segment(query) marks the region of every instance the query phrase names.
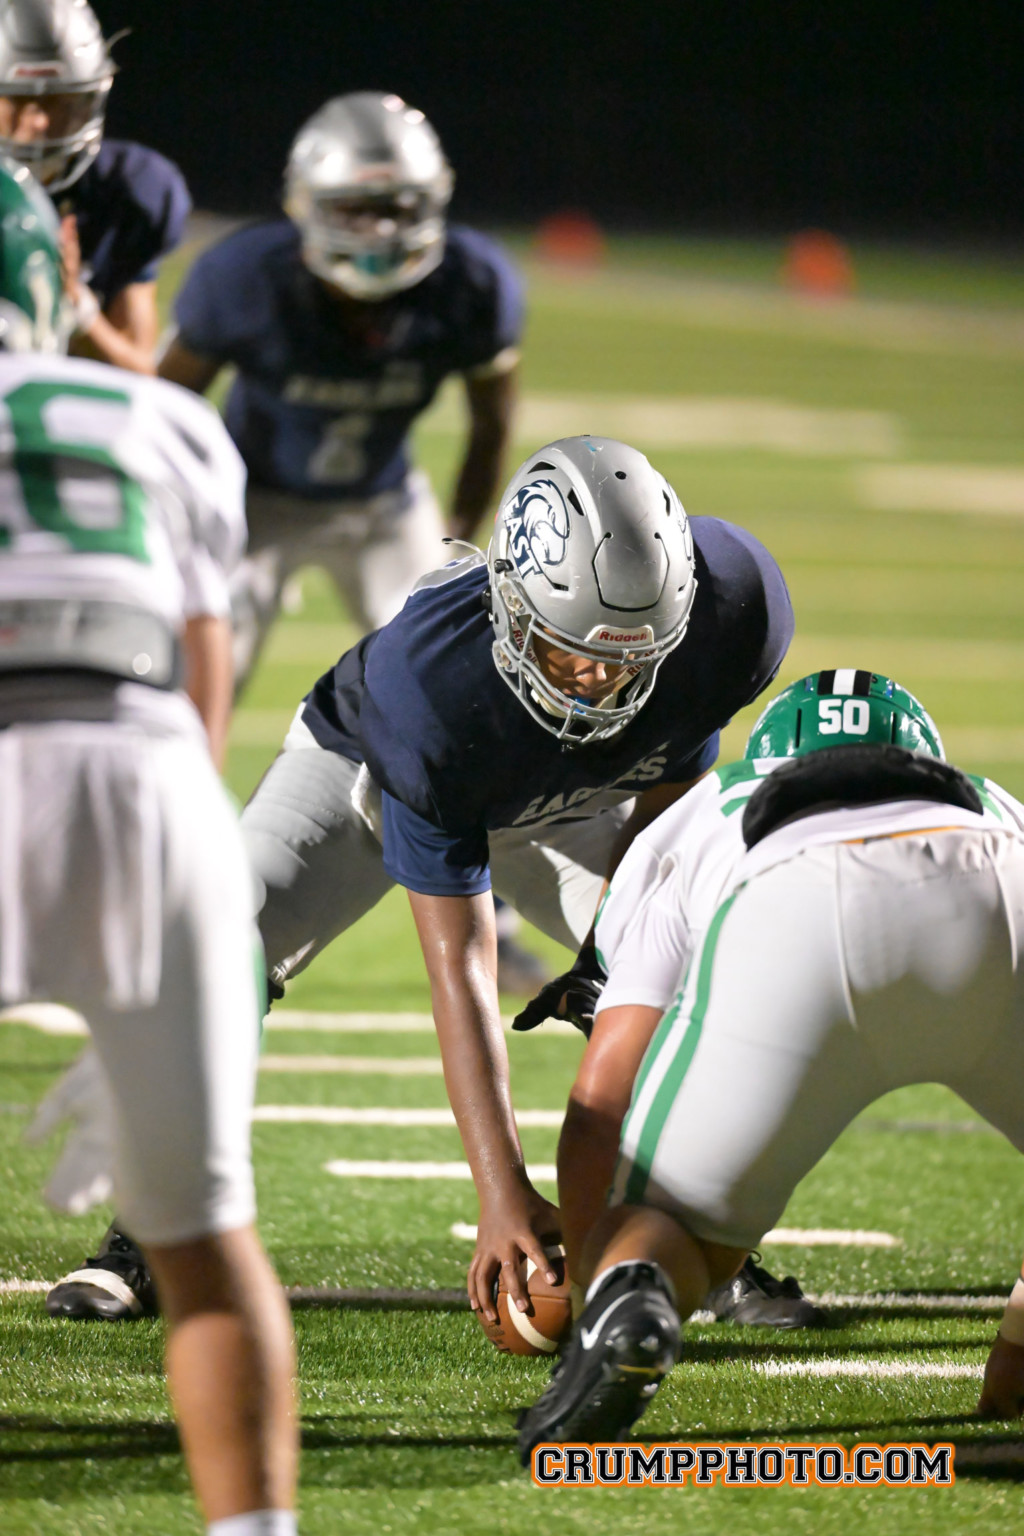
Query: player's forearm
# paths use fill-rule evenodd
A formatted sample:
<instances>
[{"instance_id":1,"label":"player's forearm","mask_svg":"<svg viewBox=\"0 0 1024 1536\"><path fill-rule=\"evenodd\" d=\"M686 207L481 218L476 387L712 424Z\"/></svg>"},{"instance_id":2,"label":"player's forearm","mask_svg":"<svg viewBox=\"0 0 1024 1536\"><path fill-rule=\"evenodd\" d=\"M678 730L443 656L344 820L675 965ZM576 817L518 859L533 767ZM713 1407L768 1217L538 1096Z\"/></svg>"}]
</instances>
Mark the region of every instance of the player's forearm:
<instances>
[{"instance_id":1,"label":"player's forearm","mask_svg":"<svg viewBox=\"0 0 1024 1536\"><path fill-rule=\"evenodd\" d=\"M642 1005L618 1005L598 1013L572 1089L558 1147L558 1183L563 1235L571 1274L582 1283L582 1256L586 1236L601 1214L614 1173L622 1126L630 1101L634 1079L661 1016L661 1009Z\"/></svg>"},{"instance_id":2,"label":"player's forearm","mask_svg":"<svg viewBox=\"0 0 1024 1536\"><path fill-rule=\"evenodd\" d=\"M481 998L454 993L442 986L431 990L447 1090L477 1190L482 1199L489 1194L497 1195L528 1183L512 1106L505 1043L497 1007L495 984L493 1005Z\"/></svg>"},{"instance_id":3,"label":"player's forearm","mask_svg":"<svg viewBox=\"0 0 1024 1536\"><path fill-rule=\"evenodd\" d=\"M472 434L458 477L448 521L448 529L452 537L470 539L489 509L499 490L507 440L507 436L504 431L480 429Z\"/></svg>"},{"instance_id":4,"label":"player's forearm","mask_svg":"<svg viewBox=\"0 0 1024 1536\"><path fill-rule=\"evenodd\" d=\"M507 1051L498 1008L493 907L489 894L484 898L426 897L410 892L410 899L428 969L433 1007L447 1090L477 1190L482 1199L526 1183L525 1169L511 1102Z\"/></svg>"},{"instance_id":5,"label":"player's forearm","mask_svg":"<svg viewBox=\"0 0 1024 1536\"><path fill-rule=\"evenodd\" d=\"M557 1151L558 1201L562 1224L562 1234L570 1274L578 1281L585 1240L603 1210L616 1163L623 1115L587 1105L571 1095Z\"/></svg>"},{"instance_id":6,"label":"player's forearm","mask_svg":"<svg viewBox=\"0 0 1024 1536\"><path fill-rule=\"evenodd\" d=\"M185 689L200 715L207 735L211 756L218 771L223 768L232 708L234 675L231 628L228 620L208 615L198 615L187 621L183 642L185 661Z\"/></svg>"},{"instance_id":7,"label":"player's forearm","mask_svg":"<svg viewBox=\"0 0 1024 1536\"><path fill-rule=\"evenodd\" d=\"M151 376L156 374L156 363L153 349L142 345L126 334L116 328L102 312L98 312L87 329L76 336L71 349L77 355L89 357L129 371Z\"/></svg>"},{"instance_id":8,"label":"player's forearm","mask_svg":"<svg viewBox=\"0 0 1024 1536\"><path fill-rule=\"evenodd\" d=\"M449 531L455 537L470 539L500 490L506 455L511 441L513 415L517 388L517 369L513 367L491 375L466 377L467 402L470 414L470 431L463 462L458 475L449 518Z\"/></svg>"}]
</instances>

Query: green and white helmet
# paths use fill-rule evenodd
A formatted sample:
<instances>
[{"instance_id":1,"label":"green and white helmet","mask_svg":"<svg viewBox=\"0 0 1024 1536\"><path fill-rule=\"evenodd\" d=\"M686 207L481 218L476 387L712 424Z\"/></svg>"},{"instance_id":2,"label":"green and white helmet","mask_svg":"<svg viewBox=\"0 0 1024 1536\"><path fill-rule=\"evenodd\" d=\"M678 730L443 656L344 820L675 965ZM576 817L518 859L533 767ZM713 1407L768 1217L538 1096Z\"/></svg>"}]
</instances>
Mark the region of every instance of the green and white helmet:
<instances>
[{"instance_id":1,"label":"green and white helmet","mask_svg":"<svg viewBox=\"0 0 1024 1536\"><path fill-rule=\"evenodd\" d=\"M863 670L841 669L816 672L790 685L766 706L749 735L744 758L794 757L829 746L868 743L889 743L942 760L946 759L939 731L925 709L911 693L889 678Z\"/></svg>"},{"instance_id":2,"label":"green and white helmet","mask_svg":"<svg viewBox=\"0 0 1024 1536\"><path fill-rule=\"evenodd\" d=\"M59 221L51 201L26 167L0 155L0 351L57 353L65 351L68 339L59 242Z\"/></svg>"}]
</instances>

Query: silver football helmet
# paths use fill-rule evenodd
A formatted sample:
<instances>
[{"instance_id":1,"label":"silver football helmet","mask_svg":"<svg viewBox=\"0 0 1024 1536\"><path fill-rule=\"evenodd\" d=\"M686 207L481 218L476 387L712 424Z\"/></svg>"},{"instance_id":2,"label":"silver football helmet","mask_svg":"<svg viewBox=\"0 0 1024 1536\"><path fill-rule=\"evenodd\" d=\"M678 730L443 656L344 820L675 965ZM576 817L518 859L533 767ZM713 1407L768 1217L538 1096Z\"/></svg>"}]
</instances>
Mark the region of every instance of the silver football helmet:
<instances>
[{"instance_id":1,"label":"silver football helmet","mask_svg":"<svg viewBox=\"0 0 1024 1536\"><path fill-rule=\"evenodd\" d=\"M487 557L490 580L490 613L495 632L493 655L498 671L536 721L568 745L608 739L623 729L649 699L660 664L685 635L697 587L692 536L687 517L675 491L640 452L612 439L584 436L559 440L532 454L518 470L503 495ZM625 669L618 690L599 702L566 695L545 676L537 640L564 651Z\"/></svg>"},{"instance_id":2,"label":"silver football helmet","mask_svg":"<svg viewBox=\"0 0 1024 1536\"><path fill-rule=\"evenodd\" d=\"M285 173L285 211L302 232L304 262L315 274L361 301L379 301L424 279L440 262L444 252L445 212L453 188L453 174L434 131L422 113L391 93L359 92L329 100L301 129L293 143Z\"/></svg>"},{"instance_id":3,"label":"silver football helmet","mask_svg":"<svg viewBox=\"0 0 1024 1536\"><path fill-rule=\"evenodd\" d=\"M115 70L97 18L85 0L0 0L0 150L30 169L53 195L66 189L80 177L98 153L103 132L106 103ZM38 136L32 135L25 115L34 110L45 119Z\"/></svg>"}]
</instances>

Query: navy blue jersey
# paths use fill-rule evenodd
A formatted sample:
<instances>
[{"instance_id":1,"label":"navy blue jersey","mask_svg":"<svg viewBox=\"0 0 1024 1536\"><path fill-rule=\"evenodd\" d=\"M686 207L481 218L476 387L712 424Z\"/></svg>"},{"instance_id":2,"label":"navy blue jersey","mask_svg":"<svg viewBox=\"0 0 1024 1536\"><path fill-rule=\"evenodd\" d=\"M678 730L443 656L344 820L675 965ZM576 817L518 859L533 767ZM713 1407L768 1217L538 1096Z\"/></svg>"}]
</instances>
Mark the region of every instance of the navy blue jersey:
<instances>
[{"instance_id":1,"label":"navy blue jersey","mask_svg":"<svg viewBox=\"0 0 1024 1536\"><path fill-rule=\"evenodd\" d=\"M662 664L651 697L624 729L610 739L567 749L531 717L499 674L492 658L493 629L483 603L488 571L480 563L455 562L448 581L416 590L392 623L365 638L319 681L307 699L303 719L321 745L365 764L384 792L384 866L396 881L423 894L476 894L489 888L488 832L588 814L660 783L686 782L708 769L718 757L718 732L735 712L755 698L775 675L793 634L793 613L783 577L772 557L750 533L716 518L695 518L693 528L698 588L686 636Z\"/></svg>"},{"instance_id":2,"label":"navy blue jersey","mask_svg":"<svg viewBox=\"0 0 1024 1536\"><path fill-rule=\"evenodd\" d=\"M354 329L344 310L302 263L300 230L287 219L243 228L204 253L192 268L176 300L176 317L183 345L199 355L235 365L238 371L225 408L226 423L255 483L291 490L311 499L363 498L401 485L408 471L408 435L414 418L425 409L448 373L471 371L518 341L522 318L521 284L513 266L493 242L469 228L449 227L442 264L418 284L372 306L372 329Z\"/></svg>"},{"instance_id":3,"label":"navy blue jersey","mask_svg":"<svg viewBox=\"0 0 1024 1536\"><path fill-rule=\"evenodd\" d=\"M104 307L126 287L155 280L159 258L180 243L192 204L182 173L173 163L154 150L129 142L104 139L96 159L58 202L61 210L75 213L83 265L82 276Z\"/></svg>"}]
</instances>

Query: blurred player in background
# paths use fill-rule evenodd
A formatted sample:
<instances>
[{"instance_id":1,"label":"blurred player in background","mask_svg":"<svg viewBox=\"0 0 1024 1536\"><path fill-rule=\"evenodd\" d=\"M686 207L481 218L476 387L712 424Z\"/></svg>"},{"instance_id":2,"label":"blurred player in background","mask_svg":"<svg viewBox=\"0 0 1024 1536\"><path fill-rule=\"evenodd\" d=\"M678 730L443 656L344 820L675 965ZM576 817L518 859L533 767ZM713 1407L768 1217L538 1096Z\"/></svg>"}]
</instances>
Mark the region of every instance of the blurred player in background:
<instances>
[{"instance_id":1,"label":"blurred player in background","mask_svg":"<svg viewBox=\"0 0 1024 1536\"><path fill-rule=\"evenodd\" d=\"M200 255L174 302L177 332L160 365L161 376L203 393L227 364L238 370L227 400L225 421L248 469L249 558L235 593L238 677L247 676L279 607L283 585L292 572L310 562L326 568L359 625L378 629L397 614L417 577L441 563L443 535L469 539L497 493L511 426L522 318L521 282L504 254L483 234L445 222L454 177L433 130L423 115L394 96L362 91L330 101L302 127L293 145L285 174L285 219L243 228ZM446 526L425 475L410 463L410 428L450 373L463 378L469 419L467 443Z\"/></svg>"},{"instance_id":2,"label":"blurred player in background","mask_svg":"<svg viewBox=\"0 0 1024 1536\"><path fill-rule=\"evenodd\" d=\"M116 68L94 13L83 0L0 0L0 150L31 169L46 187L61 212L65 286L75 319L72 350L132 371L153 373L159 325L155 291L158 260L180 242L191 204L179 169L156 151L137 144L103 138L105 106Z\"/></svg>"},{"instance_id":3,"label":"blurred player in background","mask_svg":"<svg viewBox=\"0 0 1024 1536\"><path fill-rule=\"evenodd\" d=\"M618 868L595 930L608 975L567 1123L585 1135L563 1193L587 1304L556 1375L519 1427L524 1461L539 1442L622 1440L680 1354L680 1327L712 1285L725 1280L780 1217L793 1191L856 1115L883 1093L923 1081L945 1083L1024 1152L1024 808L995 784L947 765L937 730L918 700L889 679L853 669L817 673L792 685L771 702L751 732L744 761L717 770L637 837ZM1015 1289L988 1367L981 1411L1016 1413L1024 1399L1024 1281ZM637 1078L618 1146L627 1085ZM601 1197L614 1169L610 1209Z\"/></svg>"},{"instance_id":4,"label":"blurred player in background","mask_svg":"<svg viewBox=\"0 0 1024 1536\"><path fill-rule=\"evenodd\" d=\"M260 1017L249 874L234 812L220 783L208 748L221 740L231 699L228 576L244 548L243 467L215 412L183 390L89 361L64 358L58 219L26 168L4 160L0 167L0 406L4 421L0 553L0 1003L59 999L84 1013L113 1098L116 1199L144 1248L166 1316L168 1381L194 1486L211 1530L239 1536L286 1536L295 1530L293 1508L297 1442L292 1395L293 1353L288 1308L256 1235L249 1139ZM212 674L227 685L211 692L205 682Z\"/></svg>"},{"instance_id":5,"label":"blurred player in background","mask_svg":"<svg viewBox=\"0 0 1024 1536\"><path fill-rule=\"evenodd\" d=\"M393 95L362 91L329 101L297 134L285 172L285 218L243 229L201 255L175 301L177 332L159 367L162 376L203 393L227 364L238 370L226 404L227 425L248 467L249 555L233 588L236 674L241 687L253 668L291 574L308 563L326 568L360 629L378 629L397 614L417 577L441 563L443 536L470 540L497 493L511 431L522 321L521 280L502 251L481 233L445 222L454 177L436 135L422 114ZM411 464L410 430L447 375L464 381L469 433L448 518L444 522L426 475ZM498 912L501 989L528 994L545 980L544 966L516 942L517 915L507 907Z\"/></svg>"}]
</instances>

